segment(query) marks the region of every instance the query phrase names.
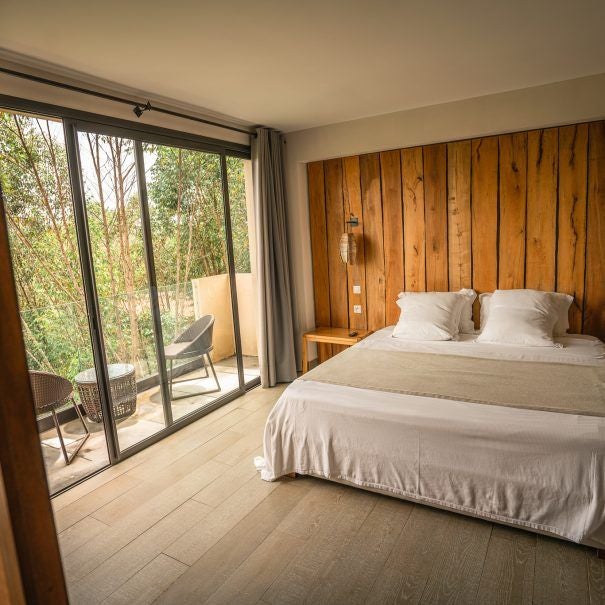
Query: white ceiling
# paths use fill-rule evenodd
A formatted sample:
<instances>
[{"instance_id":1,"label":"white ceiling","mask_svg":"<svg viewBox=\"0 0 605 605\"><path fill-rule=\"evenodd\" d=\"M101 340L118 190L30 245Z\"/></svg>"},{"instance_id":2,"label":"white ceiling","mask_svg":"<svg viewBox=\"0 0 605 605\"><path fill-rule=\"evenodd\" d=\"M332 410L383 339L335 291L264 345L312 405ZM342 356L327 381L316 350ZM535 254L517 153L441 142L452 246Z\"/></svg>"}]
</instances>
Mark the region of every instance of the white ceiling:
<instances>
[{"instance_id":1,"label":"white ceiling","mask_svg":"<svg viewBox=\"0 0 605 605\"><path fill-rule=\"evenodd\" d=\"M5 49L149 93L225 114L256 124L265 124L288 131L543 84L605 72L605 2L601 0L322 0L107 0L91 2L80 0L0 0L0 45Z\"/></svg>"}]
</instances>

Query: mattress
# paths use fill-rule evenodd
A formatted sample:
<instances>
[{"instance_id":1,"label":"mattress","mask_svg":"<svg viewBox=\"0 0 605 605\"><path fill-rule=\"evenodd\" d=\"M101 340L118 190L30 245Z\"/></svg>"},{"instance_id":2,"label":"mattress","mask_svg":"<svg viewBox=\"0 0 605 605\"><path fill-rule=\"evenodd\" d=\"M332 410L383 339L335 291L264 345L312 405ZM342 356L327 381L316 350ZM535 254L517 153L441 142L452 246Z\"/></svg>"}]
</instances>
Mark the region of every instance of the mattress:
<instances>
[{"instance_id":1,"label":"mattress","mask_svg":"<svg viewBox=\"0 0 605 605\"><path fill-rule=\"evenodd\" d=\"M374 390L298 379L285 390L268 417L264 437L264 466L260 476L269 482L292 472L316 476L470 515L555 536L599 548L605 548L605 418L492 405ZM592 336L572 335L558 339L562 348L530 347L476 343L473 335L462 335L457 341L417 342L393 339L391 327L377 332L354 346L385 351L402 351L545 363L579 365L605 365L605 345Z\"/></svg>"}]
</instances>

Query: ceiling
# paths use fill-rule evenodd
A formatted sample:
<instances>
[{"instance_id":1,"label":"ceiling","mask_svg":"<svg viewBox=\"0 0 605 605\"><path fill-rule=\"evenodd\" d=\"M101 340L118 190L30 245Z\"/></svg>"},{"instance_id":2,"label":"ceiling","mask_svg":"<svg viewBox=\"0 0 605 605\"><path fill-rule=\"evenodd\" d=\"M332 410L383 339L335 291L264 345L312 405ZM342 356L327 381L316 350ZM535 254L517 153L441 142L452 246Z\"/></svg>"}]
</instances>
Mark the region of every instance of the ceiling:
<instances>
[{"instance_id":1,"label":"ceiling","mask_svg":"<svg viewBox=\"0 0 605 605\"><path fill-rule=\"evenodd\" d=\"M605 3L601 0L434 0L416 1L376 0L213 0L141 0L90 2L79 0L33 0L26 2L0 0L0 45L8 50L154 95L229 115L250 123L268 125L288 131L543 84L605 72Z\"/></svg>"}]
</instances>

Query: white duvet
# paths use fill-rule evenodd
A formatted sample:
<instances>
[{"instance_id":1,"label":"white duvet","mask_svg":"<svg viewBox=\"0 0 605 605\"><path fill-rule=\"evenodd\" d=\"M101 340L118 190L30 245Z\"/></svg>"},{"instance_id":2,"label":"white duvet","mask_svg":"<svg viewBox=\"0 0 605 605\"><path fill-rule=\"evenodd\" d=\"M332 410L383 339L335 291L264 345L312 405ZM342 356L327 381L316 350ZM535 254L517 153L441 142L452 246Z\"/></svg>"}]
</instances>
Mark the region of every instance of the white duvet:
<instances>
[{"instance_id":1,"label":"white duvet","mask_svg":"<svg viewBox=\"0 0 605 605\"><path fill-rule=\"evenodd\" d=\"M263 479L270 481L292 472L331 479L399 497L541 532L600 548L605 548L605 418L486 405L340 386L298 379L287 388L270 413L265 430ZM605 364L605 346L597 339L587 336L571 336L557 339L564 348L524 347L481 344L464 334L459 341L433 342L411 342L391 338L392 328L384 328L359 343L357 347L465 355L503 359L580 364Z\"/></svg>"}]
</instances>

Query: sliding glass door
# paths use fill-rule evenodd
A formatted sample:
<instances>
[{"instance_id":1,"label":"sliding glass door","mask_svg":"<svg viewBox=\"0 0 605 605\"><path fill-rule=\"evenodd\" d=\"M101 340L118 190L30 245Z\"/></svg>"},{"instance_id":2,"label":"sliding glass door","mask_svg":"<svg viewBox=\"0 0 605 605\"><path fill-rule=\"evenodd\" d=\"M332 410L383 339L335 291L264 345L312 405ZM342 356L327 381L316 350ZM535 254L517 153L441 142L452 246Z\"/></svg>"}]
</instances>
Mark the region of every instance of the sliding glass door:
<instances>
[{"instance_id":1,"label":"sliding glass door","mask_svg":"<svg viewBox=\"0 0 605 605\"><path fill-rule=\"evenodd\" d=\"M39 410L39 422L51 493L56 493L106 465L117 462L237 396L259 381L256 347L256 304L249 160L206 148L205 144L108 125L69 119L62 121L0 110L0 163L4 208L8 219L15 276L20 298L24 334L32 376L39 371L56 376L69 392L65 398Z\"/></svg>"},{"instance_id":2,"label":"sliding glass door","mask_svg":"<svg viewBox=\"0 0 605 605\"><path fill-rule=\"evenodd\" d=\"M60 120L0 109L0 179L3 205L8 227L12 262L20 308L21 322L36 405L36 411L42 451L51 493L57 492L108 464L109 458L104 425L89 416L81 421L74 406L82 410L79 394L73 378L95 364L87 311L86 291L83 279L75 210L72 198L63 126Z\"/></svg>"},{"instance_id":3,"label":"sliding glass door","mask_svg":"<svg viewBox=\"0 0 605 605\"><path fill-rule=\"evenodd\" d=\"M225 225L224 202L221 172L221 155L162 145L145 145L144 150L145 176L148 202L151 250L154 259L161 328L168 371L168 387L172 416L175 420L210 403L225 394L240 388L237 348L233 315L228 240Z\"/></svg>"},{"instance_id":4,"label":"sliding glass door","mask_svg":"<svg viewBox=\"0 0 605 605\"><path fill-rule=\"evenodd\" d=\"M121 137L101 127L73 125L77 135L77 153L95 299L98 303L100 352L96 365L73 378L82 393L89 391L97 400L84 403L101 409L103 386L96 377L101 364L112 429L117 438L117 456L192 413L216 405L222 398L245 389L239 330L235 270L229 208L225 155Z\"/></svg>"},{"instance_id":5,"label":"sliding glass door","mask_svg":"<svg viewBox=\"0 0 605 605\"><path fill-rule=\"evenodd\" d=\"M169 424L164 412L166 404L162 390L155 385L161 385L159 345L155 335L152 297L144 234L144 219L135 154L135 142L129 139L88 132L78 132L78 143L88 235L101 324L102 344L109 385L112 420L116 424L119 449L124 450L151 436ZM74 380L81 394L88 416L102 417L101 401L96 368L92 367L77 375Z\"/></svg>"},{"instance_id":6,"label":"sliding glass door","mask_svg":"<svg viewBox=\"0 0 605 605\"><path fill-rule=\"evenodd\" d=\"M226 157L225 162L230 221L233 244L236 286L238 294L238 311L241 340L244 380L246 384L256 384L259 380L260 372L258 360L257 329L257 277L255 235L256 230L253 210L252 171L251 160L234 157Z\"/></svg>"}]
</instances>

